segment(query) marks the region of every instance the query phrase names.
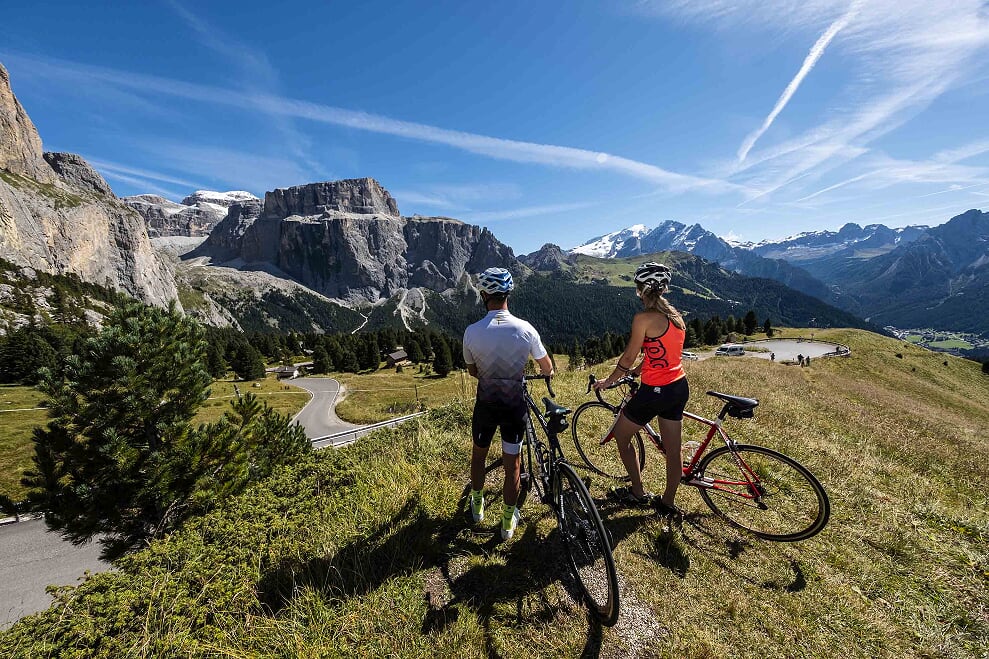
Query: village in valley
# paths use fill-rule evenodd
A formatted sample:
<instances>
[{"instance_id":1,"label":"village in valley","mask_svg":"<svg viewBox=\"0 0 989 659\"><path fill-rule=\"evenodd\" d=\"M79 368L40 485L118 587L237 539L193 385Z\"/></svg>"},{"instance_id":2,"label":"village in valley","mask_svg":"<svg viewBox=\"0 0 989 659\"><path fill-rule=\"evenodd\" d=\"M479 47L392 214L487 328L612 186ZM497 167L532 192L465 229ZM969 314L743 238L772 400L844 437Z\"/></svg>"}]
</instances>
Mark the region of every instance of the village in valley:
<instances>
[{"instance_id":1,"label":"village in valley","mask_svg":"<svg viewBox=\"0 0 989 659\"><path fill-rule=\"evenodd\" d=\"M902 329L891 326L887 326L883 328L899 339L936 351L946 352L965 357L965 351L975 350L980 351L989 350L989 339L984 335L973 334L964 332L918 328Z\"/></svg>"}]
</instances>

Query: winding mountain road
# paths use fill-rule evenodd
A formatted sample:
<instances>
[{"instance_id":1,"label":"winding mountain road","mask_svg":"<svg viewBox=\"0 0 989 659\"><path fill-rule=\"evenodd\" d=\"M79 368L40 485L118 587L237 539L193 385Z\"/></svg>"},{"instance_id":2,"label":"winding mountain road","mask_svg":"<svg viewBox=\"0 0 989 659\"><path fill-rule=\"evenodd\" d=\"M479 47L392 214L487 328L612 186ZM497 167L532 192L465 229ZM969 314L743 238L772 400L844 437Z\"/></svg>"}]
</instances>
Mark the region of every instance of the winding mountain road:
<instances>
[{"instance_id":1,"label":"winding mountain road","mask_svg":"<svg viewBox=\"0 0 989 659\"><path fill-rule=\"evenodd\" d=\"M312 439L360 427L343 421L336 416L334 410L335 403L342 387L338 381L328 378L295 378L290 383L311 392L312 400L292 419L305 428L307 437Z\"/></svg>"}]
</instances>

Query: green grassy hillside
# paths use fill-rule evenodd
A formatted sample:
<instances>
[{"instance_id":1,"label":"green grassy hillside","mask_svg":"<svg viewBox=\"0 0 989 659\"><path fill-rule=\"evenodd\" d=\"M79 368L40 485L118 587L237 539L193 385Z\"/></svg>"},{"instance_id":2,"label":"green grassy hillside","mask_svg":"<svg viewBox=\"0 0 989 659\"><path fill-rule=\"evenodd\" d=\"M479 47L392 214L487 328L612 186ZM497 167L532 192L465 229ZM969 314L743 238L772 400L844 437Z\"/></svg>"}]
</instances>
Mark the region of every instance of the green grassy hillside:
<instances>
[{"instance_id":1,"label":"green grassy hillside","mask_svg":"<svg viewBox=\"0 0 989 659\"><path fill-rule=\"evenodd\" d=\"M688 513L683 526L668 533L657 518L602 502L601 509L615 540L623 597L621 618L614 628L599 628L571 595L564 556L544 507L529 500L523 526L512 542L500 543L493 523L471 528L460 509L469 445L469 403L456 401L412 423L368 437L346 449L319 452L120 564L117 572L95 575L77 588L62 589L50 610L24 619L0 637L6 656L300 656L492 657L557 656L971 657L983 655L989 642L989 500L984 485L989 475L989 381L978 365L857 330L816 331L852 347L851 358L816 360L806 369L752 358L688 362L693 410L711 416L718 408L703 392L711 388L761 399L754 420L729 420L736 438L780 449L802 461L818 475L832 497L832 522L819 536L790 546L765 542L736 531L710 513L693 490L682 489L677 501ZM583 400L585 372L561 375L557 384L559 401L574 407ZM663 471L650 453L649 485L656 490ZM592 490L600 496L605 484L593 481Z\"/></svg>"}]
</instances>

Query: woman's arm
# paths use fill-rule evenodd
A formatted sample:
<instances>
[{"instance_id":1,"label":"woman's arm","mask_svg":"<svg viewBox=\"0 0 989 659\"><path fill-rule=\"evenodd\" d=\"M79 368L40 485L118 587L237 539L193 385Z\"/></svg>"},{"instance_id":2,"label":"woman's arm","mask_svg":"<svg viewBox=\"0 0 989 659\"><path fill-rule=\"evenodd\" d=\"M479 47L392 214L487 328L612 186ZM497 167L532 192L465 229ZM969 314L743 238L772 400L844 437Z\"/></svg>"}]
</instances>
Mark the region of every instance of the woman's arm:
<instances>
[{"instance_id":1,"label":"woman's arm","mask_svg":"<svg viewBox=\"0 0 989 659\"><path fill-rule=\"evenodd\" d=\"M617 380L627 373L634 370L635 363L639 355L645 335L648 319L641 313L636 315L633 319L629 340L625 350L619 359L616 367L606 380L596 382L596 388L603 388L611 385Z\"/></svg>"}]
</instances>

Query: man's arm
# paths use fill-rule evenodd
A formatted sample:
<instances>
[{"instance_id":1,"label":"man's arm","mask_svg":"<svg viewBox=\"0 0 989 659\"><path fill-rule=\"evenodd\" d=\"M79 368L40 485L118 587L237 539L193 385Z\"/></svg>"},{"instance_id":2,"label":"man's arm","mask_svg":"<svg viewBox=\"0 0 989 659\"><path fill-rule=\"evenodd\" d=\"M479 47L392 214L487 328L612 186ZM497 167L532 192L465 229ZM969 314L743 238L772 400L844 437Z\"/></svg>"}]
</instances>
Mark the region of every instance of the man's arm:
<instances>
[{"instance_id":1,"label":"man's arm","mask_svg":"<svg viewBox=\"0 0 989 659\"><path fill-rule=\"evenodd\" d=\"M538 365L540 366L541 374L545 376L551 376L555 374L552 361L548 353L546 355L535 360Z\"/></svg>"},{"instance_id":2,"label":"man's arm","mask_svg":"<svg viewBox=\"0 0 989 659\"><path fill-rule=\"evenodd\" d=\"M476 364L470 363L466 365L468 373L473 377L478 378L478 372Z\"/></svg>"}]
</instances>

